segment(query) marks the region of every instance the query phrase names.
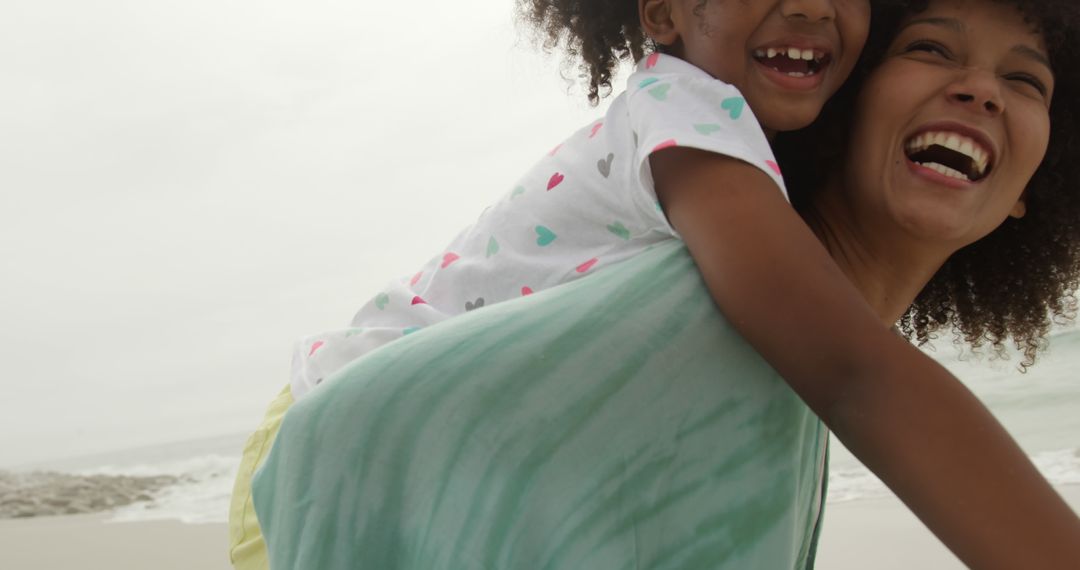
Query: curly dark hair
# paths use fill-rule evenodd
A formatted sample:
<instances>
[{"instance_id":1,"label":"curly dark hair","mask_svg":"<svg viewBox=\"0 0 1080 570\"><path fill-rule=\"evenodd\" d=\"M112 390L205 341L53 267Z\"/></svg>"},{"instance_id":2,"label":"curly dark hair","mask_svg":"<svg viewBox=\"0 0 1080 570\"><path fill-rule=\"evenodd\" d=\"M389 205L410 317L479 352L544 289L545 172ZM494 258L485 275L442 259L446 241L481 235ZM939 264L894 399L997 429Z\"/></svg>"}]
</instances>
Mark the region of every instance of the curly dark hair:
<instances>
[{"instance_id":1,"label":"curly dark hair","mask_svg":"<svg viewBox=\"0 0 1080 570\"><path fill-rule=\"evenodd\" d=\"M969 344L975 351L988 344L995 355L1004 358L1009 337L1023 356L1021 371L1032 365L1053 324L1075 319L1077 310L1076 292L1080 277L1080 116L1070 106L1080 99L1080 58L1075 52L1075 39L1080 33L1080 4L1073 0L993 0L1018 8L1026 19L1044 38L1055 77L1054 99L1050 110L1051 132L1047 154L1026 189L1026 216L1018 219L1010 218L986 237L955 253L936 273L898 323L899 331L922 346L934 339L939 330L952 326L955 345ZM781 134L774 143L795 207L805 213L832 166L840 159L850 127L850 111L861 82L882 58L903 17L925 10L930 0L889 0L884 6L876 6L869 41L853 77L828 104L814 124L800 132Z\"/></svg>"},{"instance_id":2,"label":"curly dark hair","mask_svg":"<svg viewBox=\"0 0 1080 570\"><path fill-rule=\"evenodd\" d=\"M562 49L565 53L567 67L577 64L584 76L588 77L588 99L595 106L601 98L611 93L611 82L615 70L621 61L637 61L657 48L641 29L636 0L517 0L518 16L539 34L544 50Z\"/></svg>"}]
</instances>

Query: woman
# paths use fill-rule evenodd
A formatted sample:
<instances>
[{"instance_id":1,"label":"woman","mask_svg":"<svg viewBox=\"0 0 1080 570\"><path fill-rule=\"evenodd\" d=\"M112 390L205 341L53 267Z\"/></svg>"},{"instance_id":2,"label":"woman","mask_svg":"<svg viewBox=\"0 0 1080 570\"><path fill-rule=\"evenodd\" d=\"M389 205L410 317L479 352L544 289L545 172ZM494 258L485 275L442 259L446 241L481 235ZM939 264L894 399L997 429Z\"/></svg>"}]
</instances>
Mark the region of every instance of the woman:
<instances>
[{"instance_id":1,"label":"woman","mask_svg":"<svg viewBox=\"0 0 1080 570\"><path fill-rule=\"evenodd\" d=\"M1038 300L1057 312L1077 279L1076 224L1060 217L1055 244L1034 242L1022 220L1052 220L1048 207L1078 212L1075 191L1052 180L1077 125L1050 101L1075 94L1076 70L1055 23L1076 30L1076 12L1065 5L1037 8L987 0L938 1L910 12L856 98L851 141L840 175L829 176L802 204L811 226L876 316L876 329L859 319L807 324L806 331L779 331L795 353L833 342L864 347L858 335L873 337L878 352L855 356L857 380L838 385L828 374L791 368L797 357L761 349L737 314L720 317L686 250L676 242L577 282L473 313L393 343L356 362L291 410L266 465L255 482L255 498L274 568L771 568L812 566L825 492L826 424L898 494L963 561L975 568L1075 568L1080 523L979 403L940 368L879 334L898 319L919 336L956 317L961 331L1016 332L1037 346L1041 323L1019 302L998 304L1010 311L1001 321L973 317L995 304L984 302L987 284L965 252L1003 232L1029 251L1060 246L1056 255L1005 279L1013 291L1041 275L1053 275L1059 291ZM941 292L906 311L932 278L954 299L946 312L939 311ZM693 165L694 157L672 154L653 169L676 174ZM793 280L784 286L814 303L833 303L832 295L799 290ZM665 203L677 229L701 222ZM776 305L798 308L798 303L777 298ZM709 268L697 264L711 287ZM413 373L400 374L406 359Z\"/></svg>"}]
</instances>

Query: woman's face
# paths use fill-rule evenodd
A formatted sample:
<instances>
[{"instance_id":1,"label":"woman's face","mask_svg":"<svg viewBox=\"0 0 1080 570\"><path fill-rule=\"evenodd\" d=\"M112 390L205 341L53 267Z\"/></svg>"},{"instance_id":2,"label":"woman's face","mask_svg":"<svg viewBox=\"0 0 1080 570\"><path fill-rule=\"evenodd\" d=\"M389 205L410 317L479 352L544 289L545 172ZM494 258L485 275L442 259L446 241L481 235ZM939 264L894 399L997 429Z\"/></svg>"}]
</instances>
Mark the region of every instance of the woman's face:
<instances>
[{"instance_id":1,"label":"woman's face","mask_svg":"<svg viewBox=\"0 0 1080 570\"><path fill-rule=\"evenodd\" d=\"M1023 191L1045 155L1050 132L1049 109L1055 83L1042 40L1013 6L989 0L936 0L926 10L909 18L901 27L881 64L871 74L858 98L844 179L861 218L868 211L874 224L891 222L919 240L948 244L958 249L985 236L1009 216L1023 216Z\"/></svg>"}]
</instances>

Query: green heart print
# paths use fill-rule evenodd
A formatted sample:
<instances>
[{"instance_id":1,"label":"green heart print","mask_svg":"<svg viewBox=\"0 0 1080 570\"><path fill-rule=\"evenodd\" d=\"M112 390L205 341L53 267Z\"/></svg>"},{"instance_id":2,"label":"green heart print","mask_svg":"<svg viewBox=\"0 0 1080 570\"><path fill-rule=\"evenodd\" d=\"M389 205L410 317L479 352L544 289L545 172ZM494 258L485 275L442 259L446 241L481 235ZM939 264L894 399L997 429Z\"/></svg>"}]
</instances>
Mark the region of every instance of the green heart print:
<instances>
[{"instance_id":1,"label":"green heart print","mask_svg":"<svg viewBox=\"0 0 1080 570\"><path fill-rule=\"evenodd\" d=\"M722 129L721 125L715 124L695 124L694 129L698 132L703 135L709 135L713 133Z\"/></svg>"},{"instance_id":2,"label":"green heart print","mask_svg":"<svg viewBox=\"0 0 1080 570\"><path fill-rule=\"evenodd\" d=\"M638 84L639 89L643 89L660 81L654 77L645 79Z\"/></svg>"},{"instance_id":3,"label":"green heart print","mask_svg":"<svg viewBox=\"0 0 1080 570\"><path fill-rule=\"evenodd\" d=\"M655 86L648 90L648 92L651 96L659 101L665 101L667 97L670 88L670 84L661 84Z\"/></svg>"},{"instance_id":4,"label":"green heart print","mask_svg":"<svg viewBox=\"0 0 1080 570\"><path fill-rule=\"evenodd\" d=\"M558 236L551 230L544 226L536 226L535 231L537 235L537 244L542 247L545 247L551 244Z\"/></svg>"},{"instance_id":5,"label":"green heart print","mask_svg":"<svg viewBox=\"0 0 1080 570\"><path fill-rule=\"evenodd\" d=\"M745 104L745 99L741 97L731 97L723 100L721 103L721 109L727 110L732 120L738 120L742 115Z\"/></svg>"},{"instance_id":6,"label":"green heart print","mask_svg":"<svg viewBox=\"0 0 1080 570\"><path fill-rule=\"evenodd\" d=\"M630 232L620 221L616 221L612 224L607 225L607 229L613 234L619 237L624 240L630 240Z\"/></svg>"}]
</instances>

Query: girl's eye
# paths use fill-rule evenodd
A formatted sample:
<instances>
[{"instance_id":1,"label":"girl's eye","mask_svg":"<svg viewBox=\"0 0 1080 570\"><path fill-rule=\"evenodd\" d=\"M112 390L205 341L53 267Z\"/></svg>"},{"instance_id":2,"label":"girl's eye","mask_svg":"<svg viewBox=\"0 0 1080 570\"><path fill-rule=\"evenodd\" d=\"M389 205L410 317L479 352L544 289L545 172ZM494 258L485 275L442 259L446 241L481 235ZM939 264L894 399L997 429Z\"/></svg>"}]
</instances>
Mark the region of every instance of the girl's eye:
<instances>
[{"instance_id":1,"label":"girl's eye","mask_svg":"<svg viewBox=\"0 0 1080 570\"><path fill-rule=\"evenodd\" d=\"M951 53L946 47L939 43L929 40L918 40L908 45L905 50L906 52L921 51L936 54L946 58L951 58Z\"/></svg>"}]
</instances>

